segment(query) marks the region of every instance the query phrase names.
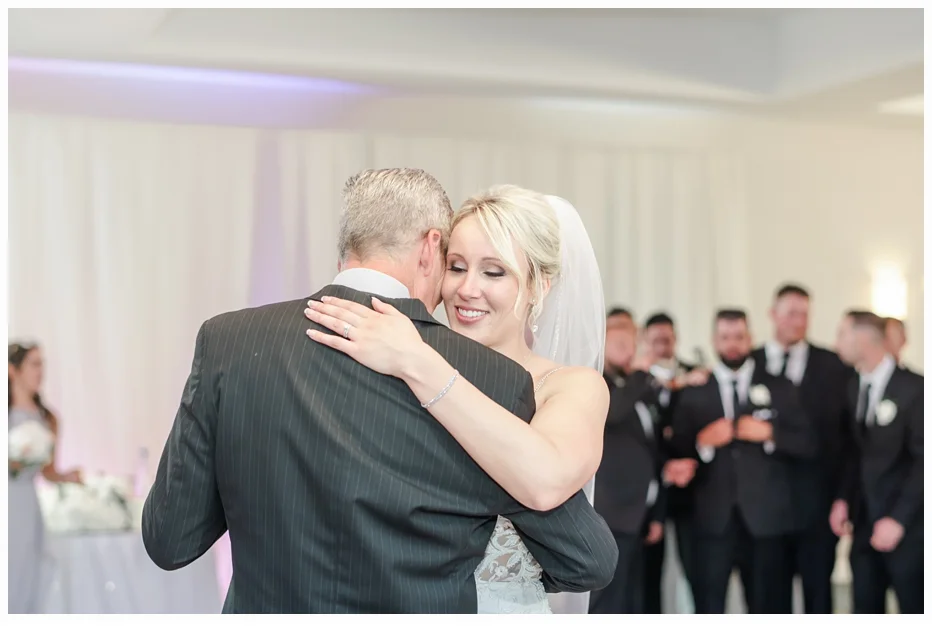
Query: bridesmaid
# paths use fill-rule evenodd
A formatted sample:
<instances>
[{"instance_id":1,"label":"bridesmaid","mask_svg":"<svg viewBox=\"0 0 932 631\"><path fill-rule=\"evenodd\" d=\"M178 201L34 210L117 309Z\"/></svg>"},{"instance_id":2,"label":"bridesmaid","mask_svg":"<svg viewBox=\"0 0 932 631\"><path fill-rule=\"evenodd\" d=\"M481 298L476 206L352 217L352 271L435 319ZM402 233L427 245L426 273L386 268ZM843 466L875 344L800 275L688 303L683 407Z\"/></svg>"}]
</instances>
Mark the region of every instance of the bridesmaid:
<instances>
[{"instance_id":1,"label":"bridesmaid","mask_svg":"<svg viewBox=\"0 0 932 631\"><path fill-rule=\"evenodd\" d=\"M40 606L44 558L44 525L34 482L40 472L37 467L23 469L20 463L9 461L9 540L8 603L9 613L37 613ZM47 427L55 437L57 446L58 419L43 403L39 393L43 376L43 365L41 352L37 345L14 344L8 345L8 430L28 421L38 421ZM41 474L51 482L81 482L81 474L77 470L61 473L55 469L53 449L51 462L41 469Z\"/></svg>"}]
</instances>

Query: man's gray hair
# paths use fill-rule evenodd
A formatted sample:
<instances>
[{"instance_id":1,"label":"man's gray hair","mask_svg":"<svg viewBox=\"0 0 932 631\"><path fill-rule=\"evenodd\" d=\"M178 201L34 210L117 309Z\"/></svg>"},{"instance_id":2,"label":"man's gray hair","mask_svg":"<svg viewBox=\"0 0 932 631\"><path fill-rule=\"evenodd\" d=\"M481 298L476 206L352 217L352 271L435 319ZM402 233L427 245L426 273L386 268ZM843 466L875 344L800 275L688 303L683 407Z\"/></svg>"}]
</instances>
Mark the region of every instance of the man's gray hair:
<instances>
[{"instance_id":1,"label":"man's gray hair","mask_svg":"<svg viewBox=\"0 0 932 631\"><path fill-rule=\"evenodd\" d=\"M339 257L344 263L350 255L362 261L380 255L396 258L404 256L407 250L432 229L438 229L442 236L441 249L445 254L450 232L453 210L446 192L435 178L421 169L407 168L367 170L350 177L344 188L339 233Z\"/></svg>"}]
</instances>

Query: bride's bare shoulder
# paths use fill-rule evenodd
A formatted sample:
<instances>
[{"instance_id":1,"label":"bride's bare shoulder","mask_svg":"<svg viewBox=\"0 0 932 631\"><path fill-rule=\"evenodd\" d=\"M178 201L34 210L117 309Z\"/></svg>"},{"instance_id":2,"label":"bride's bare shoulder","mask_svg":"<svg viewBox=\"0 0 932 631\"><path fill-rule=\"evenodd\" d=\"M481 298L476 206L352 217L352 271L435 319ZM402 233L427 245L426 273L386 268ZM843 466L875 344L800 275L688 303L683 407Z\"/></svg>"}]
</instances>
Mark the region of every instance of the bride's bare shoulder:
<instances>
[{"instance_id":1,"label":"bride's bare shoulder","mask_svg":"<svg viewBox=\"0 0 932 631\"><path fill-rule=\"evenodd\" d=\"M535 387L539 389L539 394L548 397L560 393L570 392L582 395L600 396L603 389L607 395L607 387L601 373L591 368L586 367L561 365L544 359L539 365L533 367L531 371L535 382Z\"/></svg>"}]
</instances>

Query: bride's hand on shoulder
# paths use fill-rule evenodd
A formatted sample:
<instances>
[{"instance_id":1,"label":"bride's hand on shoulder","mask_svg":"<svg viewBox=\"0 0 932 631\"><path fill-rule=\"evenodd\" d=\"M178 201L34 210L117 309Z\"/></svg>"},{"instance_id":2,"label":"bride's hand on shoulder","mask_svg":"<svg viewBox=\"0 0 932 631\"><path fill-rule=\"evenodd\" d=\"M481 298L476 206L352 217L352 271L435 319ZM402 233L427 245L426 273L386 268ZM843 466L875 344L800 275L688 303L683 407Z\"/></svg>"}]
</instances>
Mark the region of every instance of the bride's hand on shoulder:
<instances>
[{"instance_id":1,"label":"bride's hand on shoulder","mask_svg":"<svg viewBox=\"0 0 932 631\"><path fill-rule=\"evenodd\" d=\"M373 297L371 309L355 302L324 296L321 302L309 301L305 314L308 319L330 330L333 334L310 329L306 333L314 342L322 344L344 353L376 372L401 378L416 352L427 346L423 341L411 320L391 305Z\"/></svg>"}]
</instances>

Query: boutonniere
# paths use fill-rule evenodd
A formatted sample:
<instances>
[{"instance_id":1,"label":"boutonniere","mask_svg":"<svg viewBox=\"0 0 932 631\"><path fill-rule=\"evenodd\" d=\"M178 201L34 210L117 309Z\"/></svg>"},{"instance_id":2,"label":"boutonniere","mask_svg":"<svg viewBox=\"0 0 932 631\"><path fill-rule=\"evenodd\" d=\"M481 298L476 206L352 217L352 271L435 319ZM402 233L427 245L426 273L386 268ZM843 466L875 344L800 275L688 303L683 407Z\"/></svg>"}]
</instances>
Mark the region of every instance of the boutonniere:
<instances>
[{"instance_id":1,"label":"boutonniere","mask_svg":"<svg viewBox=\"0 0 932 631\"><path fill-rule=\"evenodd\" d=\"M757 406L769 406L771 402L771 397L769 389L763 384L752 385L750 389L749 394L750 401Z\"/></svg>"},{"instance_id":2,"label":"boutonniere","mask_svg":"<svg viewBox=\"0 0 932 631\"><path fill-rule=\"evenodd\" d=\"M891 423L897 414L897 407L895 403L888 399L883 399L877 406L875 413L875 419L878 426L885 426Z\"/></svg>"}]
</instances>

